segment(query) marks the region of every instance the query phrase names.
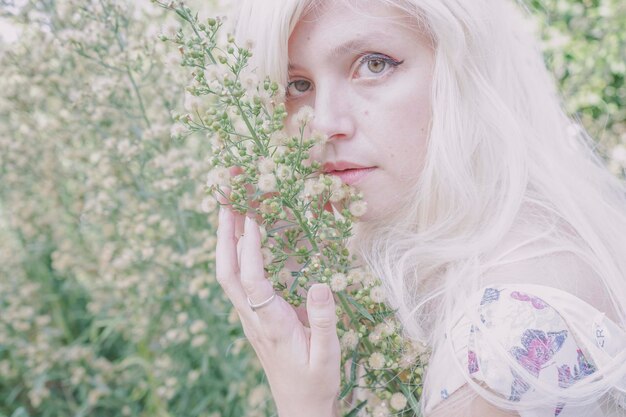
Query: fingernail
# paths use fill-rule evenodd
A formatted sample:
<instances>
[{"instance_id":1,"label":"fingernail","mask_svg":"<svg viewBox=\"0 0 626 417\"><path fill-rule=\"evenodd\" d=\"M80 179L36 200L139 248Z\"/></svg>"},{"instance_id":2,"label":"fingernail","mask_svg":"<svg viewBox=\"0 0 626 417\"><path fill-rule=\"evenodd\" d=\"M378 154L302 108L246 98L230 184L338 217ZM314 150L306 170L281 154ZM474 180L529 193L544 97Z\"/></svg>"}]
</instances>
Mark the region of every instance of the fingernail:
<instances>
[{"instance_id":1,"label":"fingernail","mask_svg":"<svg viewBox=\"0 0 626 417\"><path fill-rule=\"evenodd\" d=\"M329 301L330 297L330 292L328 286L321 284L315 284L308 290L311 294L311 298L313 302L320 303L325 303Z\"/></svg>"}]
</instances>

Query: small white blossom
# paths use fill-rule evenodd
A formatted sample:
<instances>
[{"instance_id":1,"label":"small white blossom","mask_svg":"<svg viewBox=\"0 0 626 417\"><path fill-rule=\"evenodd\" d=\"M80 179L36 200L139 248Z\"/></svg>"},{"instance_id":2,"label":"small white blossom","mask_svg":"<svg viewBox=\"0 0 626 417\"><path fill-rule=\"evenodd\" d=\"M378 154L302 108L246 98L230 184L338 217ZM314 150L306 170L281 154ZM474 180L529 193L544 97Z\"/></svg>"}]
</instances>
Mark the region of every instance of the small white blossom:
<instances>
[{"instance_id":1,"label":"small white blossom","mask_svg":"<svg viewBox=\"0 0 626 417\"><path fill-rule=\"evenodd\" d=\"M269 174L273 172L276 166L273 160L268 158L260 158L257 164L257 167L260 174Z\"/></svg>"},{"instance_id":2,"label":"small white blossom","mask_svg":"<svg viewBox=\"0 0 626 417\"><path fill-rule=\"evenodd\" d=\"M280 164L276 166L276 177L279 179L284 180L288 178L291 174L291 171L286 165Z\"/></svg>"},{"instance_id":3,"label":"small white blossom","mask_svg":"<svg viewBox=\"0 0 626 417\"><path fill-rule=\"evenodd\" d=\"M270 139L270 145L273 146L280 146L284 145L288 142L289 138L283 131L276 131L271 134Z\"/></svg>"},{"instance_id":4,"label":"small white blossom","mask_svg":"<svg viewBox=\"0 0 626 417\"><path fill-rule=\"evenodd\" d=\"M356 284L361 282L363 278L363 272L361 268L353 268L348 274L348 281L353 284Z\"/></svg>"},{"instance_id":5,"label":"small white blossom","mask_svg":"<svg viewBox=\"0 0 626 417\"><path fill-rule=\"evenodd\" d=\"M345 289L347 285L347 279L344 273L336 273L332 275L330 283L330 287L332 291L337 292L345 290Z\"/></svg>"},{"instance_id":6,"label":"small white blossom","mask_svg":"<svg viewBox=\"0 0 626 417\"><path fill-rule=\"evenodd\" d=\"M346 192L344 188L336 188L338 189L333 189L329 199L331 202L336 203L342 201L346 196Z\"/></svg>"},{"instance_id":7,"label":"small white blossom","mask_svg":"<svg viewBox=\"0 0 626 417\"><path fill-rule=\"evenodd\" d=\"M298 127L308 123L313 120L314 116L314 111L312 107L306 105L301 107L295 115L293 120Z\"/></svg>"},{"instance_id":8,"label":"small white blossom","mask_svg":"<svg viewBox=\"0 0 626 417\"><path fill-rule=\"evenodd\" d=\"M255 73L251 73L250 72L245 74L242 77L242 82L243 86L247 89L256 89L259 83L259 80Z\"/></svg>"},{"instance_id":9,"label":"small white blossom","mask_svg":"<svg viewBox=\"0 0 626 417\"><path fill-rule=\"evenodd\" d=\"M194 337L191 342L191 346L194 347L199 347L203 345L204 345L207 340L207 336L202 334Z\"/></svg>"},{"instance_id":10,"label":"small white blossom","mask_svg":"<svg viewBox=\"0 0 626 417\"><path fill-rule=\"evenodd\" d=\"M382 404L377 406L372 410L371 415L373 417L390 417L391 413L384 403Z\"/></svg>"},{"instance_id":11,"label":"small white blossom","mask_svg":"<svg viewBox=\"0 0 626 417\"><path fill-rule=\"evenodd\" d=\"M329 137L325 133L318 131L314 131L311 137L314 142L319 145L324 146L328 141Z\"/></svg>"},{"instance_id":12,"label":"small white blossom","mask_svg":"<svg viewBox=\"0 0 626 417\"><path fill-rule=\"evenodd\" d=\"M215 210L217 206L217 202L215 198L208 196L202 200L200 207L202 212L207 213L209 213Z\"/></svg>"},{"instance_id":13,"label":"small white blossom","mask_svg":"<svg viewBox=\"0 0 626 417\"><path fill-rule=\"evenodd\" d=\"M389 401L390 407L397 411L401 411L405 408L407 404L407 400L403 393L397 392L395 392L391 397Z\"/></svg>"},{"instance_id":14,"label":"small white blossom","mask_svg":"<svg viewBox=\"0 0 626 417\"><path fill-rule=\"evenodd\" d=\"M172 138L178 138L180 137L187 132L187 128L181 123L177 123L173 124L170 130L170 134Z\"/></svg>"},{"instance_id":15,"label":"small white blossom","mask_svg":"<svg viewBox=\"0 0 626 417\"><path fill-rule=\"evenodd\" d=\"M386 360L383 354L379 352L375 352L369 357L368 362L370 368L377 370L384 368Z\"/></svg>"},{"instance_id":16,"label":"small white blossom","mask_svg":"<svg viewBox=\"0 0 626 417\"><path fill-rule=\"evenodd\" d=\"M200 320L196 320L190 325L189 329L192 334L197 334L204 330L206 328L206 324L202 321Z\"/></svg>"},{"instance_id":17,"label":"small white blossom","mask_svg":"<svg viewBox=\"0 0 626 417\"><path fill-rule=\"evenodd\" d=\"M278 279L278 283L279 282L284 285L290 285L292 281L292 277L291 273L288 269L284 268L277 274Z\"/></svg>"},{"instance_id":18,"label":"small white blossom","mask_svg":"<svg viewBox=\"0 0 626 417\"><path fill-rule=\"evenodd\" d=\"M371 343L375 345L379 344L382 340L382 336L380 332L381 331L373 330L368 335L368 339Z\"/></svg>"},{"instance_id":19,"label":"small white blossom","mask_svg":"<svg viewBox=\"0 0 626 417\"><path fill-rule=\"evenodd\" d=\"M385 291L381 286L377 286L370 289L370 299L375 303L382 303L385 301L386 297Z\"/></svg>"},{"instance_id":20,"label":"small white blossom","mask_svg":"<svg viewBox=\"0 0 626 417\"><path fill-rule=\"evenodd\" d=\"M352 329L350 329L341 337L340 342L342 349L347 350L353 350L358 345L359 339L358 334Z\"/></svg>"},{"instance_id":21,"label":"small white blossom","mask_svg":"<svg viewBox=\"0 0 626 417\"><path fill-rule=\"evenodd\" d=\"M352 202L349 206L349 210L352 215L356 217L360 217L364 215L366 213L367 209L367 204L365 201L359 200L361 201L356 201Z\"/></svg>"},{"instance_id":22,"label":"small white blossom","mask_svg":"<svg viewBox=\"0 0 626 417\"><path fill-rule=\"evenodd\" d=\"M324 191L325 187L322 179L309 179L305 181L304 194L311 197L316 196L320 194Z\"/></svg>"},{"instance_id":23,"label":"small white blossom","mask_svg":"<svg viewBox=\"0 0 626 417\"><path fill-rule=\"evenodd\" d=\"M276 191L276 187L277 183L276 178L274 174L263 174L259 176L258 183L258 187L261 192L267 193Z\"/></svg>"},{"instance_id":24,"label":"small white blossom","mask_svg":"<svg viewBox=\"0 0 626 417\"><path fill-rule=\"evenodd\" d=\"M184 107L186 111L191 112L197 112L201 111L202 103L202 99L187 92L185 95L184 100Z\"/></svg>"},{"instance_id":25,"label":"small white blossom","mask_svg":"<svg viewBox=\"0 0 626 417\"><path fill-rule=\"evenodd\" d=\"M207 186L211 187L215 185L220 186L224 186L229 184L230 180L230 173L228 168L222 167L217 167L208 173L207 178Z\"/></svg>"}]
</instances>

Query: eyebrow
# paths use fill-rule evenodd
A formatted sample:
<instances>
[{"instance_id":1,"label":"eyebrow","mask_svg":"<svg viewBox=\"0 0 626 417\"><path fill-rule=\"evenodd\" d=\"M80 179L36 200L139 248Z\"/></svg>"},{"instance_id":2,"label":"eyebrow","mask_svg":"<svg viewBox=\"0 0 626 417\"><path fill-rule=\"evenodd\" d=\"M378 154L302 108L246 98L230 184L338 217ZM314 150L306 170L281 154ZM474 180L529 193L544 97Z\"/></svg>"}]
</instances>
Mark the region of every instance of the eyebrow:
<instances>
[{"instance_id":1,"label":"eyebrow","mask_svg":"<svg viewBox=\"0 0 626 417\"><path fill-rule=\"evenodd\" d=\"M388 39L385 33L381 32L371 32L366 35L362 37L349 40L341 44L330 49L328 53L328 59L332 60L343 54L358 51L362 51L371 41L378 40L382 38ZM300 68L298 66L289 62L288 66L288 70Z\"/></svg>"}]
</instances>

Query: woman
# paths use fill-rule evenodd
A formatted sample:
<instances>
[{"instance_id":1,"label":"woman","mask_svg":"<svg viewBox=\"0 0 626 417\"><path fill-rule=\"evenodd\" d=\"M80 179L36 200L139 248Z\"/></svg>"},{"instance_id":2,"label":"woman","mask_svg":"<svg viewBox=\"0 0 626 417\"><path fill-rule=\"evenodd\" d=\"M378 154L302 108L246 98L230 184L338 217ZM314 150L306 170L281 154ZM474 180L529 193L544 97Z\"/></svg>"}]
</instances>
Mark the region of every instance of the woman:
<instances>
[{"instance_id":1,"label":"woman","mask_svg":"<svg viewBox=\"0 0 626 417\"><path fill-rule=\"evenodd\" d=\"M354 242L362 258L382 280L407 336L433 348L426 377L422 405L425 416L626 416L626 200L623 186L606 170L589 145L587 136L563 112L557 92L524 16L513 2L505 0L359 0L249 0L242 3L237 30L239 40L255 40L255 71L284 83L289 114L309 105L316 111L310 129L328 135L328 143L311 156L323 162L326 173L338 176L363 191L369 209ZM280 416L335 416L339 381L339 345L335 329L334 303L327 285L317 284L308 292L307 319L300 320L291 306L275 294L263 273L258 227L248 218L241 238L243 220L225 207L220 211L216 275L239 313L245 331L264 367Z\"/></svg>"}]
</instances>

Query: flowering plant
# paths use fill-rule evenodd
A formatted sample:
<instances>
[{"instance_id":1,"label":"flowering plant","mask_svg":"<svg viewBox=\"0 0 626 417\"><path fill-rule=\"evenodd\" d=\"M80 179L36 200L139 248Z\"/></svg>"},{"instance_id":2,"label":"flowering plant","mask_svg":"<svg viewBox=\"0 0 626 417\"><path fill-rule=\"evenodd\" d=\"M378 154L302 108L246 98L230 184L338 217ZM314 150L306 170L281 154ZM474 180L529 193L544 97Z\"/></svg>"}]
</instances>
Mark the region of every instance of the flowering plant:
<instances>
[{"instance_id":1,"label":"flowering plant","mask_svg":"<svg viewBox=\"0 0 626 417\"><path fill-rule=\"evenodd\" d=\"M259 80L248 67L252 45L238 46L231 34L220 42L222 20L212 18L202 23L183 2L156 2L161 6L175 11L192 30L189 36L181 29L173 36L162 35L162 40L176 43L182 55L182 65L192 68L192 80L186 91L195 99L191 112L174 116L178 123L173 129L173 135L180 136L203 132L210 143L212 168L207 177L208 194L220 194L234 210L257 218L261 224L263 253L266 273L276 290L295 307L299 307L305 298L306 290L315 282L328 283L338 300L338 330L341 338L343 371L341 399L347 397L357 386L375 394L345 406L348 415L355 415L362 409L373 415L396 413L400 415L419 413L423 350L400 336L400 328L393 311L385 303L385 293L379 281L361 267L356 267L347 245L354 221L365 213L366 205L359 192L345 184L338 178L320 173L321 164L310 157L313 147L324 147L327 137L317 132L306 135L314 111L306 106L292 117L295 135L289 135L285 128L286 112L283 87L269 79ZM215 206L214 197L208 195L202 204L206 207Z\"/></svg>"}]
</instances>

